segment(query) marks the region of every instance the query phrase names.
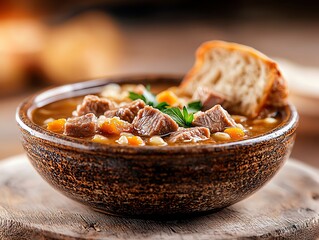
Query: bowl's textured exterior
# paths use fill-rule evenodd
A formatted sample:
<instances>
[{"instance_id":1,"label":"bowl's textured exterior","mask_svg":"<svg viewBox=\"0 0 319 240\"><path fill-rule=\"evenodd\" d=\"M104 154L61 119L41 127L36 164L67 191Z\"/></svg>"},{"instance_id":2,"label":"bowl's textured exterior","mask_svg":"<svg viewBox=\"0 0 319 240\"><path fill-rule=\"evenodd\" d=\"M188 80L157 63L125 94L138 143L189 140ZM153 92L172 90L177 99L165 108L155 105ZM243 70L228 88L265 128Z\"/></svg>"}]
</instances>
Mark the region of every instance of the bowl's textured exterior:
<instances>
[{"instance_id":1,"label":"bowl's textured exterior","mask_svg":"<svg viewBox=\"0 0 319 240\"><path fill-rule=\"evenodd\" d=\"M283 109L284 121L281 125L271 132L258 137L233 143L213 145L158 147L147 146L141 147L110 146L76 139L52 133L38 126L31 121L32 110L36 107L59 99L82 94L93 93L99 91L98 87L110 82L132 82L137 81L154 85L166 82L173 84L179 83L180 78L160 75L117 79L108 79L65 86L45 91L28 99L21 104L17 111L17 119L22 135L22 143L32 164L45 180L65 195L79 202L104 212L120 215L144 215L148 216L189 214L220 209L235 203L245 198L257 190L270 180L289 156L293 145L298 120L298 116L294 107L290 105Z\"/></svg>"}]
</instances>

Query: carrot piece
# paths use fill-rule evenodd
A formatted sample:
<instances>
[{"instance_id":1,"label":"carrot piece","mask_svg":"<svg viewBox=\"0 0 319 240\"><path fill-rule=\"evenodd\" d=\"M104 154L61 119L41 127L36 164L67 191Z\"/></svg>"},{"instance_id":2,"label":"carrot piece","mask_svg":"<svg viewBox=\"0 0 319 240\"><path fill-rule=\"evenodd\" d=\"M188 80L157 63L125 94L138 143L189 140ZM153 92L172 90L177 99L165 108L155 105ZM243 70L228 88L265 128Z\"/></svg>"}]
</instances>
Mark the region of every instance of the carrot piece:
<instances>
[{"instance_id":1,"label":"carrot piece","mask_svg":"<svg viewBox=\"0 0 319 240\"><path fill-rule=\"evenodd\" d=\"M169 90L166 90L162 92L157 95L156 98L157 102L162 103L160 102L165 102L170 105L172 106L177 104L179 101L178 97L175 94L175 93Z\"/></svg>"},{"instance_id":2,"label":"carrot piece","mask_svg":"<svg viewBox=\"0 0 319 240\"><path fill-rule=\"evenodd\" d=\"M118 135L122 132L117 128L116 124L109 122L104 122L101 127L102 128L100 128L103 133L111 135Z\"/></svg>"},{"instance_id":3,"label":"carrot piece","mask_svg":"<svg viewBox=\"0 0 319 240\"><path fill-rule=\"evenodd\" d=\"M58 119L48 123L47 125L47 129L50 131L58 133L62 133L64 132L64 128L66 121L66 119L64 118L60 118L62 119Z\"/></svg>"},{"instance_id":4,"label":"carrot piece","mask_svg":"<svg viewBox=\"0 0 319 240\"><path fill-rule=\"evenodd\" d=\"M100 130L105 134L114 135L120 135L121 132L125 132L130 130L131 126L130 124L126 122L121 120L117 117L114 117L110 119L106 119L106 121L100 126Z\"/></svg>"},{"instance_id":5,"label":"carrot piece","mask_svg":"<svg viewBox=\"0 0 319 240\"><path fill-rule=\"evenodd\" d=\"M130 145L137 146L141 146L145 145L144 141L138 136L127 136L128 144Z\"/></svg>"},{"instance_id":6,"label":"carrot piece","mask_svg":"<svg viewBox=\"0 0 319 240\"><path fill-rule=\"evenodd\" d=\"M240 128L233 127L229 128L228 128L223 131L228 134L229 134L231 138L235 140L239 140L243 138L245 135L244 131Z\"/></svg>"}]
</instances>

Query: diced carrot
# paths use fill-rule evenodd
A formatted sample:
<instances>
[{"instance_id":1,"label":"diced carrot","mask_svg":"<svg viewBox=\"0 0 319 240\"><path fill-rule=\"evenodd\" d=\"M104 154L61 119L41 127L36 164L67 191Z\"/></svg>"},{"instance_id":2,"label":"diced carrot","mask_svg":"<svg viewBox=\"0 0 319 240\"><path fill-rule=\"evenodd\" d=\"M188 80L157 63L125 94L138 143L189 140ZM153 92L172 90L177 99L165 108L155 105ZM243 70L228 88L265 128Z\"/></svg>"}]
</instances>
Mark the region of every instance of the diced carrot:
<instances>
[{"instance_id":1,"label":"diced carrot","mask_svg":"<svg viewBox=\"0 0 319 240\"><path fill-rule=\"evenodd\" d=\"M145 145L144 141L140 138L142 137L136 136L128 136L127 138L129 146L130 145L137 146L141 146Z\"/></svg>"},{"instance_id":2,"label":"diced carrot","mask_svg":"<svg viewBox=\"0 0 319 240\"><path fill-rule=\"evenodd\" d=\"M245 135L244 131L240 128L232 127L231 128L227 128L223 131L228 134L229 134L231 138L235 140L239 140L243 138Z\"/></svg>"},{"instance_id":3,"label":"diced carrot","mask_svg":"<svg viewBox=\"0 0 319 240\"><path fill-rule=\"evenodd\" d=\"M131 125L127 122L121 120L117 117L113 117L113 118L108 119L107 118L105 122L101 124L100 129L104 134L115 135L120 135L121 131L122 132L130 131L131 127Z\"/></svg>"},{"instance_id":4,"label":"diced carrot","mask_svg":"<svg viewBox=\"0 0 319 240\"><path fill-rule=\"evenodd\" d=\"M50 131L58 133L63 133L64 131L64 126L65 128L66 119L64 118L60 118L62 119L58 119L48 123L47 125L47 129Z\"/></svg>"},{"instance_id":5,"label":"diced carrot","mask_svg":"<svg viewBox=\"0 0 319 240\"><path fill-rule=\"evenodd\" d=\"M170 105L173 106L177 104L178 104L179 100L175 93L169 90L166 90L162 92L157 95L156 98L157 102L162 103L160 102L165 102Z\"/></svg>"},{"instance_id":6,"label":"diced carrot","mask_svg":"<svg viewBox=\"0 0 319 240\"><path fill-rule=\"evenodd\" d=\"M101 127L100 129L103 133L113 135L118 135L122 132L117 128L116 124L108 122L104 122Z\"/></svg>"}]
</instances>

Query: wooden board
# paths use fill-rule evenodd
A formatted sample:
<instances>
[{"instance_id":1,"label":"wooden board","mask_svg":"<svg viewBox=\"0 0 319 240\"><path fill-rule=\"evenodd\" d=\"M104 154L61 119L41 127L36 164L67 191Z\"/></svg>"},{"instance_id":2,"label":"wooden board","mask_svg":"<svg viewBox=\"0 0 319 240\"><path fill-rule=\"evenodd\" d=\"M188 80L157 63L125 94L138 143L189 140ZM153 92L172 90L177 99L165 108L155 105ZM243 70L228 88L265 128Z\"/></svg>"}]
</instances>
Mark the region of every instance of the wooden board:
<instances>
[{"instance_id":1,"label":"wooden board","mask_svg":"<svg viewBox=\"0 0 319 240\"><path fill-rule=\"evenodd\" d=\"M277 176L261 190L249 198L237 204L216 213L192 218L166 221L147 220L117 217L105 215L94 211L70 200L58 193L42 180L29 163L26 157L22 155L0 163L0 239L94 239L208 239L231 239L235 238L248 239L272 239L276 237L288 239L316 239L319 235L319 171L313 169L296 161L289 160Z\"/></svg>"}]
</instances>

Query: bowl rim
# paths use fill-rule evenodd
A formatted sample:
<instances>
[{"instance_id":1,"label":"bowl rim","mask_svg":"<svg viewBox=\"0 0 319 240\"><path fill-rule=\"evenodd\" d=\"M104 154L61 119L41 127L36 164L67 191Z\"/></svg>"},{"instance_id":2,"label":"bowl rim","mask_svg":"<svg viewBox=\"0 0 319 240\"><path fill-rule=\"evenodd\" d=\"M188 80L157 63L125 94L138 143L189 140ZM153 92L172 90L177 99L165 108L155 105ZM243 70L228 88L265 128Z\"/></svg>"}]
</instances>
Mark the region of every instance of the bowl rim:
<instances>
[{"instance_id":1,"label":"bowl rim","mask_svg":"<svg viewBox=\"0 0 319 240\"><path fill-rule=\"evenodd\" d=\"M183 75L171 74L138 74L134 75L124 75L112 77L107 77L53 87L46 88L32 95L21 102L16 111L16 120L20 128L35 137L51 143L59 144L60 146L69 147L82 151L96 151L101 153L112 152L127 154L154 154L155 152L159 154L186 153L190 153L215 152L221 149L236 149L250 145L254 145L269 141L269 140L278 138L287 134L293 134L297 128L299 117L296 108L290 103L284 107L284 111L287 115L280 125L268 132L254 137L243 140L225 143L213 144L186 145L166 146L135 146L111 145L93 142L82 139L74 138L49 131L33 122L30 117L33 110L52 102L49 100L55 98L56 101L71 97L82 96L87 93L87 87L92 92L99 93L95 91L102 88L107 84L114 83L131 83L145 81L157 81L164 80L178 84L181 80Z\"/></svg>"}]
</instances>

